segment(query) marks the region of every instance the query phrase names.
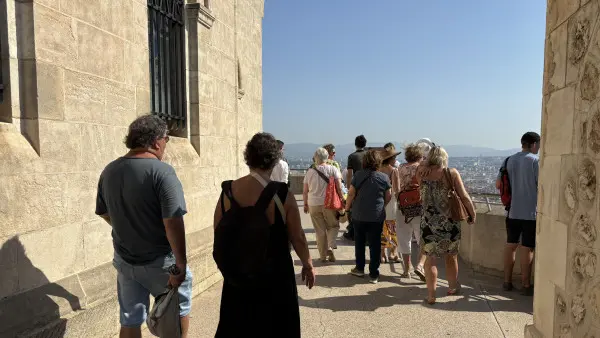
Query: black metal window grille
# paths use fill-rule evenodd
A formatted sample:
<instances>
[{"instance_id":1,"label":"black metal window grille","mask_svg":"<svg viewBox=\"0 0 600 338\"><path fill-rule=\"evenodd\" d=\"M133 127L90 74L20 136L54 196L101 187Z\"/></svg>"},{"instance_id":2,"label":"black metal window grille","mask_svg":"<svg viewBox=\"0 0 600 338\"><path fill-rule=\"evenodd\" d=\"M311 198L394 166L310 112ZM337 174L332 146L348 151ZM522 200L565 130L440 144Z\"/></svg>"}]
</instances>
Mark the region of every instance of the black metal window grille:
<instances>
[{"instance_id":1,"label":"black metal window grille","mask_svg":"<svg viewBox=\"0 0 600 338\"><path fill-rule=\"evenodd\" d=\"M185 59L185 45L184 0L147 0L148 9L150 65L151 95L151 111L168 122L171 130L182 129L186 126Z\"/></svg>"}]
</instances>

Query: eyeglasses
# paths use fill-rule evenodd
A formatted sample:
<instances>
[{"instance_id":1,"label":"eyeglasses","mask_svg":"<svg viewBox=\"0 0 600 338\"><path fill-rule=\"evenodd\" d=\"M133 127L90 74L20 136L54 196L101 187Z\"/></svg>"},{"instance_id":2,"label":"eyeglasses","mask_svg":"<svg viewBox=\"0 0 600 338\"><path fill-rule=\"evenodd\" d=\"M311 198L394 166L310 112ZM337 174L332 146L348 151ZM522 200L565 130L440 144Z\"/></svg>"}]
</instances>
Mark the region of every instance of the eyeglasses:
<instances>
[{"instance_id":1,"label":"eyeglasses","mask_svg":"<svg viewBox=\"0 0 600 338\"><path fill-rule=\"evenodd\" d=\"M165 143L168 143L170 139L169 135L167 135L163 138L165 141Z\"/></svg>"}]
</instances>

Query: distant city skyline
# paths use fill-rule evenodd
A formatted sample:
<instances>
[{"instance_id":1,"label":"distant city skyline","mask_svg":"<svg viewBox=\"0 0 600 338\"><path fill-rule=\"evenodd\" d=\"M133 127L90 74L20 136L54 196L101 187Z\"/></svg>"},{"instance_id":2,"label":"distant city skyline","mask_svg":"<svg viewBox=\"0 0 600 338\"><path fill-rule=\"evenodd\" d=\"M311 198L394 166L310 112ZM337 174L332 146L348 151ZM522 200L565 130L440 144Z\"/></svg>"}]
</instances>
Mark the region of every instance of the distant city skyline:
<instances>
[{"instance_id":1,"label":"distant city skyline","mask_svg":"<svg viewBox=\"0 0 600 338\"><path fill-rule=\"evenodd\" d=\"M363 134L370 140L380 142L386 139L400 141L430 137L441 144L468 145L505 149L518 147L521 135L527 131L540 132L546 0L492 2L459 0L450 2L410 2L383 0L367 3L357 0L301 1L266 1L263 28L263 129L288 143L352 143L356 135Z\"/></svg>"}]
</instances>

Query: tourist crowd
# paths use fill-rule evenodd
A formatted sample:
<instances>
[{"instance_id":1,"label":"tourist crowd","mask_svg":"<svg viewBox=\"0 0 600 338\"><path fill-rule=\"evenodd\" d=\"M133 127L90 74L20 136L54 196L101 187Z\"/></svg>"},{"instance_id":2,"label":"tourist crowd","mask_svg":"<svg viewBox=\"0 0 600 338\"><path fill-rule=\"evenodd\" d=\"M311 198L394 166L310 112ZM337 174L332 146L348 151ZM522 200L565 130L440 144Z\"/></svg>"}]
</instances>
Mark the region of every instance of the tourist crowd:
<instances>
[{"instance_id":1,"label":"tourist crowd","mask_svg":"<svg viewBox=\"0 0 600 338\"><path fill-rule=\"evenodd\" d=\"M436 304L437 264L445 264L449 296L461 292L458 274L458 255L462 221L472 224L476 221L475 208L458 171L448 167L448 153L429 139L421 139L402 148L406 163L400 164L397 158L400 153L391 142L380 148L366 148L367 141L362 134L355 139L356 151L350 155L344 173L335 158L335 145L327 144L317 149L303 182L303 211L309 215L315 231L319 258L322 263L335 262L340 223L349 222L344 237L354 241L356 264L348 273L361 278L367 276L365 248L369 247L368 281L375 284L379 281L379 267L382 262L403 263L402 279L415 275L426 283L428 292L425 303ZM213 257L224 278L219 322L216 337L240 337L255 334L266 337L300 337L300 319L296 281L291 250L295 251L302 265L301 278L309 289L315 285L316 274L301 221L297 201L289 186L289 167L283 157L284 143L267 133L257 133L248 141L243 156L251 173L235 180L224 181L214 212L214 240ZM187 212L182 186L173 168L162 160L169 139L167 124L156 115L138 117L130 126L125 142L130 152L107 165L99 180L96 213L111 225L115 252L113 263L117 271L118 298L120 307L121 337L141 337L141 325L146 322L151 331L160 336L187 337L192 294L192 271L188 268L183 217ZM512 270L519 241L522 247L523 290L527 295L533 292L529 281L535 241L535 211L536 207L539 135L526 132L521 141L524 150L508 158L500 169L497 186L507 207L507 243L505 253L505 290L512 290ZM416 265L412 265L413 239L418 243ZM155 296L155 304L151 312L149 295Z\"/></svg>"}]
</instances>

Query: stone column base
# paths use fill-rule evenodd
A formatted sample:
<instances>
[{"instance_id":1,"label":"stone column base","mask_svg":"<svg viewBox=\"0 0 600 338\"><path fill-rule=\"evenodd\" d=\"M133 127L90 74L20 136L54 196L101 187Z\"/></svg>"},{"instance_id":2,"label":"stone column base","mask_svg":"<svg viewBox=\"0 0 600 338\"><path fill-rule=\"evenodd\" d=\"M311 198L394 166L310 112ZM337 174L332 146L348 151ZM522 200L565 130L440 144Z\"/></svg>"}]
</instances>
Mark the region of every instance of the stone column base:
<instances>
[{"instance_id":1,"label":"stone column base","mask_svg":"<svg viewBox=\"0 0 600 338\"><path fill-rule=\"evenodd\" d=\"M534 324L529 324L531 325L526 325L524 329L524 338L544 338L543 334L537 330L537 329Z\"/></svg>"}]
</instances>

